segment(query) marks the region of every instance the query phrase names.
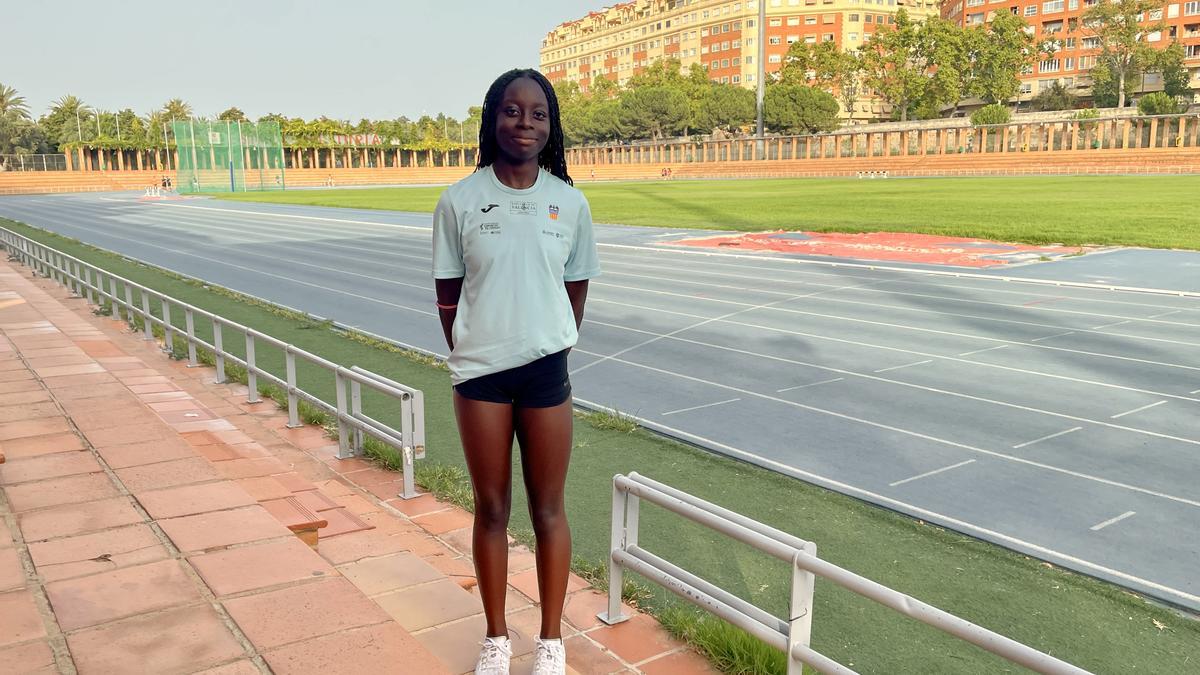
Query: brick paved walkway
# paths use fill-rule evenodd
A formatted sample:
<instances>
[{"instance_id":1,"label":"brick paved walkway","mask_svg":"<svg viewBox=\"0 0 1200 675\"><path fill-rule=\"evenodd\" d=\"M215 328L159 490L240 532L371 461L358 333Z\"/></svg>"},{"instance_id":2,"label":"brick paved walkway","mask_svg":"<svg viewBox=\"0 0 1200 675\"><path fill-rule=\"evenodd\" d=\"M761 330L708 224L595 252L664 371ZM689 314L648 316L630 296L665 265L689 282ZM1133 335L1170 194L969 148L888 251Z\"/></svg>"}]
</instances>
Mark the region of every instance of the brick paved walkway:
<instances>
[{"instance_id":1,"label":"brick paved walkway","mask_svg":"<svg viewBox=\"0 0 1200 675\"><path fill-rule=\"evenodd\" d=\"M358 459L337 460L336 447L318 428L286 429L286 417L271 402L247 404L245 386L213 384L214 371L168 360L157 343L144 341L118 321L92 315L85 302L17 264L0 262L0 450L5 458L0 475L0 673L262 673L469 673L484 626L470 558L470 514L426 496L398 501L399 476ZM571 673L712 673L705 661L670 638L655 621L643 614L612 628L595 620L606 599L572 576L563 627ZM513 546L507 608L516 650L514 673L527 673L539 615L532 553ZM301 521L321 525L315 549L293 531Z\"/></svg>"}]
</instances>

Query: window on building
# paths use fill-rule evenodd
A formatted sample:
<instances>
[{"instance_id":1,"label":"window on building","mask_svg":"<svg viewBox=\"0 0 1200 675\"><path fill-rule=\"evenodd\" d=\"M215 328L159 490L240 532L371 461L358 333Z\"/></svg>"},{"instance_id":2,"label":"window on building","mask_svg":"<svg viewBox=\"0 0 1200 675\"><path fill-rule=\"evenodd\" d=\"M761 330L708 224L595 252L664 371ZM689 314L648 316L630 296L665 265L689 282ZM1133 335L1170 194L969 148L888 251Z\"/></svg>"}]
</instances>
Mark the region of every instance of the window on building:
<instances>
[{"instance_id":1,"label":"window on building","mask_svg":"<svg viewBox=\"0 0 1200 675\"><path fill-rule=\"evenodd\" d=\"M719 81L723 84L728 84L729 82L729 77L727 76L722 76Z\"/></svg>"},{"instance_id":2,"label":"window on building","mask_svg":"<svg viewBox=\"0 0 1200 675\"><path fill-rule=\"evenodd\" d=\"M797 35L790 35L788 36L787 37L787 44L792 44L799 41L799 36Z\"/></svg>"},{"instance_id":3,"label":"window on building","mask_svg":"<svg viewBox=\"0 0 1200 675\"><path fill-rule=\"evenodd\" d=\"M1064 0L1048 0L1042 4L1042 13L1045 14L1059 12L1063 11L1065 4Z\"/></svg>"},{"instance_id":4,"label":"window on building","mask_svg":"<svg viewBox=\"0 0 1200 675\"><path fill-rule=\"evenodd\" d=\"M1059 59L1055 58L1053 59L1049 59L1042 61L1039 65L1039 72L1043 73L1054 72L1059 72L1061 64Z\"/></svg>"},{"instance_id":5,"label":"window on building","mask_svg":"<svg viewBox=\"0 0 1200 675\"><path fill-rule=\"evenodd\" d=\"M822 24L831 24L835 23L836 15L832 14L825 14L822 18Z\"/></svg>"},{"instance_id":6,"label":"window on building","mask_svg":"<svg viewBox=\"0 0 1200 675\"><path fill-rule=\"evenodd\" d=\"M782 56L778 54L773 54L768 56L768 63L781 63L782 59Z\"/></svg>"},{"instance_id":7,"label":"window on building","mask_svg":"<svg viewBox=\"0 0 1200 675\"><path fill-rule=\"evenodd\" d=\"M848 21L853 22L857 22L861 19L859 14L852 14L854 13L848 15Z\"/></svg>"},{"instance_id":8,"label":"window on building","mask_svg":"<svg viewBox=\"0 0 1200 675\"><path fill-rule=\"evenodd\" d=\"M1184 15L1193 15L1200 14L1200 0L1194 0L1184 4Z\"/></svg>"},{"instance_id":9,"label":"window on building","mask_svg":"<svg viewBox=\"0 0 1200 675\"><path fill-rule=\"evenodd\" d=\"M1064 71L1070 71L1074 70L1074 57L1067 57L1064 61Z\"/></svg>"},{"instance_id":10,"label":"window on building","mask_svg":"<svg viewBox=\"0 0 1200 675\"><path fill-rule=\"evenodd\" d=\"M748 56L744 57L744 63L748 65L753 64L753 56Z\"/></svg>"},{"instance_id":11,"label":"window on building","mask_svg":"<svg viewBox=\"0 0 1200 675\"><path fill-rule=\"evenodd\" d=\"M781 36L770 36L768 39L769 45L780 45L782 41Z\"/></svg>"},{"instance_id":12,"label":"window on building","mask_svg":"<svg viewBox=\"0 0 1200 675\"><path fill-rule=\"evenodd\" d=\"M805 25L816 25L817 21L817 17L813 16L805 17Z\"/></svg>"},{"instance_id":13,"label":"window on building","mask_svg":"<svg viewBox=\"0 0 1200 675\"><path fill-rule=\"evenodd\" d=\"M1037 15L1038 9L1036 5L1031 5L1024 8L1024 15L1028 17Z\"/></svg>"},{"instance_id":14,"label":"window on building","mask_svg":"<svg viewBox=\"0 0 1200 675\"><path fill-rule=\"evenodd\" d=\"M822 42L832 42L834 39L834 34L830 33L826 33L822 35Z\"/></svg>"},{"instance_id":15,"label":"window on building","mask_svg":"<svg viewBox=\"0 0 1200 675\"><path fill-rule=\"evenodd\" d=\"M1020 85L1020 94L1032 94L1032 84L1028 82L1022 82Z\"/></svg>"},{"instance_id":16,"label":"window on building","mask_svg":"<svg viewBox=\"0 0 1200 675\"><path fill-rule=\"evenodd\" d=\"M769 27L780 27L782 24L782 18L771 18L768 23Z\"/></svg>"},{"instance_id":17,"label":"window on building","mask_svg":"<svg viewBox=\"0 0 1200 675\"><path fill-rule=\"evenodd\" d=\"M873 15L867 14L864 18L864 22L869 24L873 22Z\"/></svg>"},{"instance_id":18,"label":"window on building","mask_svg":"<svg viewBox=\"0 0 1200 675\"><path fill-rule=\"evenodd\" d=\"M711 61L711 69L718 69L720 64L719 60L715 60Z\"/></svg>"},{"instance_id":19,"label":"window on building","mask_svg":"<svg viewBox=\"0 0 1200 675\"><path fill-rule=\"evenodd\" d=\"M807 44L816 44L816 35L806 35L804 41Z\"/></svg>"},{"instance_id":20,"label":"window on building","mask_svg":"<svg viewBox=\"0 0 1200 675\"><path fill-rule=\"evenodd\" d=\"M787 26L798 26L800 23L800 17L797 16L787 17Z\"/></svg>"},{"instance_id":21,"label":"window on building","mask_svg":"<svg viewBox=\"0 0 1200 675\"><path fill-rule=\"evenodd\" d=\"M741 79L741 75L733 75L731 79L732 83L735 84L739 84Z\"/></svg>"}]
</instances>

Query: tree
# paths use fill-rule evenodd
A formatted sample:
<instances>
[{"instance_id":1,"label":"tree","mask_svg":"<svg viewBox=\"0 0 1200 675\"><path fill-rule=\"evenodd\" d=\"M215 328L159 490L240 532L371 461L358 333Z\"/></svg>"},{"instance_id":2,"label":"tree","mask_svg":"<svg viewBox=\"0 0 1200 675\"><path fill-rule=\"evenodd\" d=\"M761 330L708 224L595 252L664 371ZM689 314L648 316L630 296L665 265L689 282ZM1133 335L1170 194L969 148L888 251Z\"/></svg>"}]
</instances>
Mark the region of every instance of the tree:
<instances>
[{"instance_id":1,"label":"tree","mask_svg":"<svg viewBox=\"0 0 1200 675\"><path fill-rule=\"evenodd\" d=\"M1092 82L1092 95L1095 106L1101 108L1122 107L1129 104L1129 95L1126 91L1123 105L1118 105L1118 87L1117 78L1107 63L1100 62L1089 72Z\"/></svg>"},{"instance_id":2,"label":"tree","mask_svg":"<svg viewBox=\"0 0 1200 675\"><path fill-rule=\"evenodd\" d=\"M1031 111L1054 111L1075 109L1077 102L1077 97L1070 93L1066 87L1060 82L1055 82L1052 86L1041 91L1030 100L1029 105Z\"/></svg>"},{"instance_id":3,"label":"tree","mask_svg":"<svg viewBox=\"0 0 1200 675\"><path fill-rule=\"evenodd\" d=\"M1186 54L1184 47L1176 41L1166 48L1158 51L1157 50L1154 68L1161 74L1164 93L1171 97L1180 98L1190 93L1188 69L1183 65Z\"/></svg>"},{"instance_id":4,"label":"tree","mask_svg":"<svg viewBox=\"0 0 1200 675\"><path fill-rule=\"evenodd\" d=\"M10 110L7 114L0 115L0 155L24 155L45 153L48 149L45 136L41 128L33 121ZM16 162L10 162L6 160L0 164L0 170L13 169L15 164L18 168L21 163L19 158Z\"/></svg>"},{"instance_id":5,"label":"tree","mask_svg":"<svg viewBox=\"0 0 1200 675\"><path fill-rule=\"evenodd\" d=\"M764 100L764 122L769 130L789 134L825 132L837 128L838 105L833 96L826 92L811 87L779 84L766 89Z\"/></svg>"},{"instance_id":6,"label":"tree","mask_svg":"<svg viewBox=\"0 0 1200 675\"><path fill-rule=\"evenodd\" d=\"M736 85L723 84L714 84L706 88L693 117L693 126L698 129L709 130L716 128L729 129L753 123L756 117L756 99L755 92Z\"/></svg>"},{"instance_id":7,"label":"tree","mask_svg":"<svg viewBox=\"0 0 1200 675\"><path fill-rule=\"evenodd\" d=\"M18 95L17 91L13 88L0 83L0 117L12 115L23 120L30 120L30 113L24 97Z\"/></svg>"},{"instance_id":8,"label":"tree","mask_svg":"<svg viewBox=\"0 0 1200 675\"><path fill-rule=\"evenodd\" d=\"M585 140L594 141L613 141L623 139L627 134L627 130L622 120L622 102L616 99L594 100L586 110L582 133Z\"/></svg>"},{"instance_id":9,"label":"tree","mask_svg":"<svg viewBox=\"0 0 1200 675\"><path fill-rule=\"evenodd\" d=\"M193 113L192 107L181 99L175 98L166 102L163 106L163 111L168 120L173 120L184 121L192 117Z\"/></svg>"},{"instance_id":10,"label":"tree","mask_svg":"<svg viewBox=\"0 0 1200 675\"><path fill-rule=\"evenodd\" d=\"M690 114L690 106L687 97L678 89L665 86L644 86L626 90L620 95L621 109L621 124L627 127L634 133L654 139L661 139L664 135L676 133L684 129Z\"/></svg>"},{"instance_id":11,"label":"tree","mask_svg":"<svg viewBox=\"0 0 1200 675\"><path fill-rule=\"evenodd\" d=\"M1155 92L1144 96L1138 101L1138 112L1143 115L1166 115L1179 113L1181 109L1175 98L1164 92Z\"/></svg>"},{"instance_id":12,"label":"tree","mask_svg":"<svg viewBox=\"0 0 1200 675\"><path fill-rule=\"evenodd\" d=\"M1028 30L1028 25L1023 18L1005 11L999 11L985 27L967 29L974 34L967 44L972 45L973 61L966 89L968 93L989 102L1005 103L1019 93L1022 71L1033 65L1050 48L1048 44L1037 44Z\"/></svg>"},{"instance_id":13,"label":"tree","mask_svg":"<svg viewBox=\"0 0 1200 675\"><path fill-rule=\"evenodd\" d=\"M851 115L853 104L860 94L863 71L863 64L857 53L843 50L833 40L816 44L794 42L789 48L782 65L773 82L788 85L807 85L813 82L830 93L836 94L843 110Z\"/></svg>"},{"instance_id":14,"label":"tree","mask_svg":"<svg viewBox=\"0 0 1200 675\"><path fill-rule=\"evenodd\" d=\"M74 95L66 95L51 103L50 112L38 121L45 134L48 142L55 151L61 151L66 144L92 140L95 136L95 125L90 123L92 119L92 109Z\"/></svg>"},{"instance_id":15,"label":"tree","mask_svg":"<svg viewBox=\"0 0 1200 675\"><path fill-rule=\"evenodd\" d=\"M903 8L896 13L896 22L893 27L880 30L873 34L861 50L864 75L863 83L889 104L902 121L907 121L910 107L924 95L929 82L929 72L932 66L932 54L918 23L911 20Z\"/></svg>"},{"instance_id":16,"label":"tree","mask_svg":"<svg viewBox=\"0 0 1200 675\"><path fill-rule=\"evenodd\" d=\"M248 121L246 116L243 111L236 107L230 107L218 115L217 119L221 121Z\"/></svg>"},{"instance_id":17,"label":"tree","mask_svg":"<svg viewBox=\"0 0 1200 675\"><path fill-rule=\"evenodd\" d=\"M1097 63L1106 65L1116 84L1116 107L1123 108L1126 102L1126 95L1129 81L1138 78L1154 61L1152 49L1141 39L1148 33L1163 30L1165 24L1161 20L1163 0L1100 0L1082 15L1083 32L1099 39L1101 52L1097 55ZM1159 21L1151 23L1143 23L1141 19L1150 17L1153 10L1158 10Z\"/></svg>"}]
</instances>

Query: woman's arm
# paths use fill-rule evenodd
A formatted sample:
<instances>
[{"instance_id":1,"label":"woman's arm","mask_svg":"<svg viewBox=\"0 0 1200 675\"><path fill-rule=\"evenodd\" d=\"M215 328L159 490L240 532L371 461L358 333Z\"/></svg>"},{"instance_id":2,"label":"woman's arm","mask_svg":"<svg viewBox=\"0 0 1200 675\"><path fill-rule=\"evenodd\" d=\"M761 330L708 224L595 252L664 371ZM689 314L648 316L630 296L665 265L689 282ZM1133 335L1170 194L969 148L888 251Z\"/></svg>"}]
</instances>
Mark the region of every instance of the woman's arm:
<instances>
[{"instance_id":1,"label":"woman's arm","mask_svg":"<svg viewBox=\"0 0 1200 675\"><path fill-rule=\"evenodd\" d=\"M588 279L577 281L568 281L564 282L565 287L571 304L578 331L581 326L584 314L584 308L586 300L588 288Z\"/></svg>"},{"instance_id":2,"label":"woman's arm","mask_svg":"<svg viewBox=\"0 0 1200 675\"><path fill-rule=\"evenodd\" d=\"M457 307L463 282L463 277L448 279L435 279L435 288L438 307L438 312L447 345L452 352L454 348L452 333L453 326L457 312ZM582 304L577 312L582 312Z\"/></svg>"}]
</instances>

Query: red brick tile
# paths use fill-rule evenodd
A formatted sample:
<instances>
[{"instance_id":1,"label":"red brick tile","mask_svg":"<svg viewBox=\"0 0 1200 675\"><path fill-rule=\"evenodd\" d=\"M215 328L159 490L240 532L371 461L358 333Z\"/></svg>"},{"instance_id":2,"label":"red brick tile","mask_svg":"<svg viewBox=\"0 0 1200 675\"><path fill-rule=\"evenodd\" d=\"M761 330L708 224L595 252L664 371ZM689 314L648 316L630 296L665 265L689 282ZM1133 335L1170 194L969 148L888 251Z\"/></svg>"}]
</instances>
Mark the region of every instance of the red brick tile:
<instances>
[{"instance_id":1,"label":"red brick tile","mask_svg":"<svg viewBox=\"0 0 1200 675\"><path fill-rule=\"evenodd\" d=\"M8 485L35 480L61 477L83 473L97 472L102 470L92 453L84 451L57 453L15 460L0 466L0 485Z\"/></svg>"},{"instance_id":2,"label":"red brick tile","mask_svg":"<svg viewBox=\"0 0 1200 675\"><path fill-rule=\"evenodd\" d=\"M137 372L140 373L154 373L152 374L135 374L128 371L117 374L117 379L127 385L161 384L171 382L170 378L159 374L151 369L144 369Z\"/></svg>"},{"instance_id":3,"label":"red brick tile","mask_svg":"<svg viewBox=\"0 0 1200 675\"><path fill-rule=\"evenodd\" d=\"M233 429L234 425L229 421L225 419L200 419L184 421L179 421L176 419L165 419L172 429L179 433L199 431L207 431L214 432L229 429ZM164 418L176 416L179 413L164 413L159 416Z\"/></svg>"},{"instance_id":4,"label":"red brick tile","mask_svg":"<svg viewBox=\"0 0 1200 675\"><path fill-rule=\"evenodd\" d=\"M584 589L577 592L568 593L564 605L564 618L578 630L583 631L604 625L597 617L598 613L607 611L608 599L607 595L591 589ZM627 615L631 615L635 611L622 602L622 611Z\"/></svg>"},{"instance_id":5,"label":"red brick tile","mask_svg":"<svg viewBox=\"0 0 1200 675\"><path fill-rule=\"evenodd\" d=\"M297 643L267 652L264 657L274 673L281 675L342 672L349 673L379 673L395 671L397 664L403 664L404 671L426 675L450 674L445 666L419 642L394 623L386 623Z\"/></svg>"},{"instance_id":6,"label":"red brick tile","mask_svg":"<svg viewBox=\"0 0 1200 675\"><path fill-rule=\"evenodd\" d=\"M233 481L257 501L261 502L291 496L291 492L269 476L238 479Z\"/></svg>"},{"instance_id":7,"label":"red brick tile","mask_svg":"<svg viewBox=\"0 0 1200 675\"><path fill-rule=\"evenodd\" d=\"M57 393L59 389L108 384L119 384L113 376L105 371L85 374L65 374L54 376L42 376L44 385Z\"/></svg>"},{"instance_id":8,"label":"red brick tile","mask_svg":"<svg viewBox=\"0 0 1200 675\"><path fill-rule=\"evenodd\" d=\"M164 560L79 578L48 583L45 589L60 626L67 631L170 607L199 601L203 598L178 561Z\"/></svg>"},{"instance_id":9,"label":"red brick tile","mask_svg":"<svg viewBox=\"0 0 1200 675\"><path fill-rule=\"evenodd\" d=\"M0 423L0 441L10 441L16 439L35 437L63 433L71 430L64 416L39 419Z\"/></svg>"},{"instance_id":10,"label":"red brick tile","mask_svg":"<svg viewBox=\"0 0 1200 675\"><path fill-rule=\"evenodd\" d=\"M20 561L18 553L15 548L0 549L0 592L23 588L26 583L25 573Z\"/></svg>"},{"instance_id":11,"label":"red brick tile","mask_svg":"<svg viewBox=\"0 0 1200 675\"><path fill-rule=\"evenodd\" d=\"M8 406L42 402L51 400L49 392L40 388L26 391L0 394L0 406Z\"/></svg>"},{"instance_id":12,"label":"red brick tile","mask_svg":"<svg viewBox=\"0 0 1200 675\"><path fill-rule=\"evenodd\" d=\"M68 411L76 426L87 435L94 431L137 427L145 425L153 425L159 423L154 415L135 401L129 404L115 406L111 409L84 413L75 413ZM87 401L100 400L102 399L85 399Z\"/></svg>"},{"instance_id":13,"label":"red brick tile","mask_svg":"<svg viewBox=\"0 0 1200 675\"><path fill-rule=\"evenodd\" d=\"M254 459L272 457L273 455L271 451L258 442L252 441L252 442L233 444L221 444L229 448L233 451L234 455L231 459L235 459L239 458L246 459Z\"/></svg>"},{"instance_id":14,"label":"red brick tile","mask_svg":"<svg viewBox=\"0 0 1200 675\"><path fill-rule=\"evenodd\" d=\"M195 432L186 432L180 434L186 442L195 447L221 442L212 432L204 431L197 431Z\"/></svg>"},{"instance_id":15,"label":"red brick tile","mask_svg":"<svg viewBox=\"0 0 1200 675\"><path fill-rule=\"evenodd\" d=\"M588 637L599 643L629 663L637 663L674 649L676 645L663 628L652 618L643 614L634 614L629 620L619 624L594 630L588 633Z\"/></svg>"},{"instance_id":16,"label":"red brick tile","mask_svg":"<svg viewBox=\"0 0 1200 675\"><path fill-rule=\"evenodd\" d=\"M0 423L40 419L55 417L59 417L63 414L55 403L47 401L28 403L0 406Z\"/></svg>"},{"instance_id":17,"label":"red brick tile","mask_svg":"<svg viewBox=\"0 0 1200 675\"><path fill-rule=\"evenodd\" d=\"M193 675L257 675L261 672L253 662L248 660L240 660L235 662L197 672Z\"/></svg>"},{"instance_id":18,"label":"red brick tile","mask_svg":"<svg viewBox=\"0 0 1200 675\"><path fill-rule=\"evenodd\" d=\"M22 514L18 520L24 539L28 542L95 531L135 523L142 522L142 517L133 507L128 497L118 497L99 501L61 506Z\"/></svg>"},{"instance_id":19,"label":"red brick tile","mask_svg":"<svg viewBox=\"0 0 1200 675\"><path fill-rule=\"evenodd\" d=\"M5 488L13 512L19 512L59 505L79 503L114 497L121 494L106 473L90 473L19 484Z\"/></svg>"},{"instance_id":20,"label":"red brick tile","mask_svg":"<svg viewBox=\"0 0 1200 675\"><path fill-rule=\"evenodd\" d=\"M240 430L221 430L212 432L217 440L232 445L252 442L255 440Z\"/></svg>"},{"instance_id":21,"label":"red brick tile","mask_svg":"<svg viewBox=\"0 0 1200 675\"><path fill-rule=\"evenodd\" d=\"M169 391L171 392L146 393L137 395L138 400L148 404L160 402L173 401L193 400L192 395L185 391Z\"/></svg>"},{"instance_id":22,"label":"red brick tile","mask_svg":"<svg viewBox=\"0 0 1200 675\"><path fill-rule=\"evenodd\" d=\"M85 446L82 440L74 432L63 432L52 434L7 440L3 442L4 452L9 460L25 457L34 457L53 453L82 450Z\"/></svg>"},{"instance_id":23,"label":"red brick tile","mask_svg":"<svg viewBox=\"0 0 1200 675\"><path fill-rule=\"evenodd\" d=\"M157 521L159 525L180 550L187 552L197 551L292 535L289 531L257 504L232 510L212 512Z\"/></svg>"},{"instance_id":24,"label":"red brick tile","mask_svg":"<svg viewBox=\"0 0 1200 675\"><path fill-rule=\"evenodd\" d=\"M32 595L27 589L0 593L0 646L6 646L46 636L43 622Z\"/></svg>"},{"instance_id":25,"label":"red brick tile","mask_svg":"<svg viewBox=\"0 0 1200 675\"><path fill-rule=\"evenodd\" d=\"M14 542L8 528L6 527L0 527L0 549L10 548L14 546Z\"/></svg>"},{"instance_id":26,"label":"red brick tile","mask_svg":"<svg viewBox=\"0 0 1200 675\"><path fill-rule=\"evenodd\" d=\"M167 383L155 384L133 385L128 386L128 390L136 394L153 393L157 393L173 391L177 391L180 389L173 383Z\"/></svg>"},{"instance_id":27,"label":"red brick tile","mask_svg":"<svg viewBox=\"0 0 1200 675\"><path fill-rule=\"evenodd\" d=\"M221 477L208 461L200 457L193 457L124 468L116 470L117 476L131 492L137 493L164 488L216 480Z\"/></svg>"},{"instance_id":28,"label":"red brick tile","mask_svg":"<svg viewBox=\"0 0 1200 675\"><path fill-rule=\"evenodd\" d=\"M302 505L315 513L338 508L342 508L342 505L334 501L319 491L314 489L301 492L296 492L292 494Z\"/></svg>"},{"instance_id":29,"label":"red brick tile","mask_svg":"<svg viewBox=\"0 0 1200 675\"><path fill-rule=\"evenodd\" d=\"M525 571L510 575L508 581L510 585L536 602L539 600L539 596L536 573L536 567ZM567 592L572 593L587 588L588 584L576 575L570 574L568 580Z\"/></svg>"},{"instance_id":30,"label":"red brick tile","mask_svg":"<svg viewBox=\"0 0 1200 675\"><path fill-rule=\"evenodd\" d=\"M109 341L85 341L77 343L80 350L92 357L119 357L127 355L117 345Z\"/></svg>"},{"instance_id":31,"label":"red brick tile","mask_svg":"<svg viewBox=\"0 0 1200 675\"><path fill-rule=\"evenodd\" d=\"M384 557L370 559L338 567L340 572L366 594L372 596L401 589L442 578L441 573L416 555L409 553L400 553Z\"/></svg>"},{"instance_id":32,"label":"red brick tile","mask_svg":"<svg viewBox=\"0 0 1200 675\"><path fill-rule=\"evenodd\" d=\"M129 672L131 664L137 664L137 671L148 673L186 673L231 660L244 655L243 649L210 605L206 603L109 624L69 635L67 639L72 656L81 675Z\"/></svg>"},{"instance_id":33,"label":"red brick tile","mask_svg":"<svg viewBox=\"0 0 1200 675\"><path fill-rule=\"evenodd\" d=\"M568 668L581 675L609 675L615 673L627 672L627 668L610 652L583 636L573 636L564 640Z\"/></svg>"},{"instance_id":34,"label":"red brick tile","mask_svg":"<svg viewBox=\"0 0 1200 675\"><path fill-rule=\"evenodd\" d=\"M195 457L196 455L192 448L178 439L166 438L118 445L97 447L97 451L113 469L118 469L179 459Z\"/></svg>"},{"instance_id":35,"label":"red brick tile","mask_svg":"<svg viewBox=\"0 0 1200 675\"><path fill-rule=\"evenodd\" d=\"M218 462L245 458L236 451L233 447L220 442L196 446L196 451L207 460L211 462Z\"/></svg>"},{"instance_id":36,"label":"red brick tile","mask_svg":"<svg viewBox=\"0 0 1200 675\"><path fill-rule=\"evenodd\" d=\"M0 394L10 394L20 392L43 391L41 384L34 378L16 380L0 381Z\"/></svg>"},{"instance_id":37,"label":"red brick tile","mask_svg":"<svg viewBox=\"0 0 1200 675\"><path fill-rule=\"evenodd\" d=\"M293 492L298 492L315 490L316 486L314 483L294 472L288 472L272 476L272 477Z\"/></svg>"},{"instance_id":38,"label":"red brick tile","mask_svg":"<svg viewBox=\"0 0 1200 675\"><path fill-rule=\"evenodd\" d=\"M364 530L332 538L321 536L318 547L319 553L333 564L339 565L369 557L386 555L410 550L412 544L411 540L394 537L376 530Z\"/></svg>"},{"instance_id":39,"label":"red brick tile","mask_svg":"<svg viewBox=\"0 0 1200 675\"><path fill-rule=\"evenodd\" d=\"M178 486L166 489L140 492L136 498L154 519L165 519L255 505L256 501L239 486L227 480L196 485Z\"/></svg>"},{"instance_id":40,"label":"red brick tile","mask_svg":"<svg viewBox=\"0 0 1200 675\"><path fill-rule=\"evenodd\" d=\"M173 432L164 425L152 424L139 426L125 426L106 429L84 430L84 435L95 447L127 444L138 442L155 441L169 438Z\"/></svg>"},{"instance_id":41,"label":"red brick tile","mask_svg":"<svg viewBox=\"0 0 1200 675\"><path fill-rule=\"evenodd\" d=\"M38 572L47 581L54 581L148 563L168 558L170 554L147 524L136 524L99 532L29 544L29 551Z\"/></svg>"},{"instance_id":42,"label":"red brick tile","mask_svg":"<svg viewBox=\"0 0 1200 675\"><path fill-rule=\"evenodd\" d=\"M56 666L53 653L47 641L37 641L0 649L0 675L55 675L60 672Z\"/></svg>"},{"instance_id":43,"label":"red brick tile","mask_svg":"<svg viewBox=\"0 0 1200 675\"><path fill-rule=\"evenodd\" d=\"M286 539L196 556L191 559L192 564L215 594L223 596L321 577L335 576L338 572L298 538L290 536Z\"/></svg>"},{"instance_id":44,"label":"red brick tile","mask_svg":"<svg viewBox=\"0 0 1200 675\"><path fill-rule=\"evenodd\" d=\"M299 585L274 591L224 601L224 605L238 625L259 651L263 651L302 640L306 640L344 630L389 621L388 615L345 579L333 578L326 581Z\"/></svg>"},{"instance_id":45,"label":"red brick tile","mask_svg":"<svg viewBox=\"0 0 1200 675\"><path fill-rule=\"evenodd\" d=\"M17 369L8 371L0 372L0 383L31 381L36 382L35 376L31 371L24 369Z\"/></svg>"},{"instance_id":46,"label":"red brick tile","mask_svg":"<svg viewBox=\"0 0 1200 675\"><path fill-rule=\"evenodd\" d=\"M385 503L408 516L412 517L443 510L452 506L441 502L440 502L431 494L423 494L419 496L408 500L398 498L388 499Z\"/></svg>"},{"instance_id":47,"label":"red brick tile","mask_svg":"<svg viewBox=\"0 0 1200 675\"><path fill-rule=\"evenodd\" d=\"M706 659L690 649L684 648L671 654L638 665L639 670L648 675L717 675L720 671L716 670Z\"/></svg>"},{"instance_id":48,"label":"red brick tile","mask_svg":"<svg viewBox=\"0 0 1200 675\"><path fill-rule=\"evenodd\" d=\"M61 386L54 388L53 396L60 401L91 399L104 399L128 394L128 390L122 385L116 382L87 384L68 386Z\"/></svg>"},{"instance_id":49,"label":"red brick tile","mask_svg":"<svg viewBox=\"0 0 1200 675\"><path fill-rule=\"evenodd\" d=\"M414 632L481 613L483 609L480 600L450 579L442 578L428 583L415 586L392 593L377 596L373 599L406 630Z\"/></svg>"},{"instance_id":50,"label":"red brick tile","mask_svg":"<svg viewBox=\"0 0 1200 675\"><path fill-rule=\"evenodd\" d=\"M343 494L345 495L331 496L335 503L360 517L366 514L375 513L381 511L382 507L376 502L354 494ZM326 494L322 490L322 494Z\"/></svg>"},{"instance_id":51,"label":"red brick tile","mask_svg":"<svg viewBox=\"0 0 1200 675\"><path fill-rule=\"evenodd\" d=\"M472 672L478 653L478 645L485 635L486 625L482 615L424 631L414 637L439 658L442 663L454 673L468 673ZM514 654L526 654L532 650L532 638L512 634ZM514 673L524 672L513 668Z\"/></svg>"},{"instance_id":52,"label":"red brick tile","mask_svg":"<svg viewBox=\"0 0 1200 675\"><path fill-rule=\"evenodd\" d=\"M447 510L414 517L412 521L431 534L440 534L471 526L473 522L473 515L456 507Z\"/></svg>"},{"instance_id":53,"label":"red brick tile","mask_svg":"<svg viewBox=\"0 0 1200 675\"><path fill-rule=\"evenodd\" d=\"M320 516L327 521L326 527L321 530L320 536L324 539L355 532L371 529L371 526L355 515L339 507L334 509L330 509L320 512Z\"/></svg>"},{"instance_id":54,"label":"red brick tile","mask_svg":"<svg viewBox=\"0 0 1200 675\"><path fill-rule=\"evenodd\" d=\"M287 472L290 468L274 458L263 458L259 459L238 459L219 462L215 465L216 469L227 478L234 479L252 477L267 476Z\"/></svg>"}]
</instances>

